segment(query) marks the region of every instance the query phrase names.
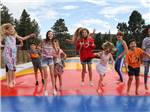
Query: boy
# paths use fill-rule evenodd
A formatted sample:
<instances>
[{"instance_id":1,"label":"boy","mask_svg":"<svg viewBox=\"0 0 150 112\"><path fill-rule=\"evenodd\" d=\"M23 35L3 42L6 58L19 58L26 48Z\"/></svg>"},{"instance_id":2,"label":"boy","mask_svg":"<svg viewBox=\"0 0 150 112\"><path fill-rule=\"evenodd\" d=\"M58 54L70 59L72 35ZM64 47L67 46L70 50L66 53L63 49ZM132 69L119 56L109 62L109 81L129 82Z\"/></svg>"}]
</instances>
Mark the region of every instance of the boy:
<instances>
[{"instance_id":1,"label":"boy","mask_svg":"<svg viewBox=\"0 0 150 112\"><path fill-rule=\"evenodd\" d=\"M139 80L140 66L142 58L143 55L147 55L150 59L150 54L149 54L145 52L140 48L137 47L136 42L134 39L131 39L129 42L129 50L126 56L126 60L125 63L128 73L129 77L127 87L127 94L129 94L130 89L133 78L134 75L135 77L136 84L135 86L136 88L135 93L136 95L140 94L138 92L139 84Z\"/></svg>"},{"instance_id":2,"label":"boy","mask_svg":"<svg viewBox=\"0 0 150 112\"><path fill-rule=\"evenodd\" d=\"M37 49L37 45L36 47L35 43L31 43L30 46L30 50L28 51L29 53L30 58L31 58L34 69L35 76L36 82L35 86L36 85L39 85L38 81L38 77L37 74L39 68L41 74L42 80L43 85L44 83L44 79L41 65L41 55L40 57L41 54L39 49Z\"/></svg>"}]
</instances>

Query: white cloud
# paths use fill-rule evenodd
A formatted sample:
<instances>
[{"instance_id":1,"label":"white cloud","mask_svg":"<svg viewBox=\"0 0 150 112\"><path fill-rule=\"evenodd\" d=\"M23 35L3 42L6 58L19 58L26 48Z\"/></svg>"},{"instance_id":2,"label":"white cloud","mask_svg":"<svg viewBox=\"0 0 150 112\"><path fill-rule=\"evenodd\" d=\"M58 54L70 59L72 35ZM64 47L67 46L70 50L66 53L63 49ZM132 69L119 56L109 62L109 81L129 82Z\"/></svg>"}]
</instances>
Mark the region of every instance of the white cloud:
<instances>
[{"instance_id":1,"label":"white cloud","mask_svg":"<svg viewBox=\"0 0 150 112\"><path fill-rule=\"evenodd\" d=\"M116 16L118 14L123 14L131 12L133 9L138 8L136 6L132 6L120 5L122 6L112 7L106 7L102 9L99 13L100 14L104 15L104 17L108 18L112 18Z\"/></svg>"},{"instance_id":2,"label":"white cloud","mask_svg":"<svg viewBox=\"0 0 150 112\"><path fill-rule=\"evenodd\" d=\"M87 2L98 5L103 6L105 6L109 4L105 1L107 0L82 0L86 2Z\"/></svg>"},{"instance_id":3,"label":"white cloud","mask_svg":"<svg viewBox=\"0 0 150 112\"><path fill-rule=\"evenodd\" d=\"M79 27L83 27L88 28L91 33L93 29L96 28L96 31L105 33L106 32L113 27L107 22L99 19L95 19L91 18L92 19L88 19L82 20L75 24L73 28L75 32L75 28L76 29ZM71 32L73 31L72 29Z\"/></svg>"},{"instance_id":4,"label":"white cloud","mask_svg":"<svg viewBox=\"0 0 150 112\"><path fill-rule=\"evenodd\" d=\"M150 24L150 12L146 13L142 15L143 19L145 19L146 24Z\"/></svg>"},{"instance_id":5,"label":"white cloud","mask_svg":"<svg viewBox=\"0 0 150 112\"><path fill-rule=\"evenodd\" d=\"M46 0L2 0L2 3L38 3L36 2L41 3L42 3Z\"/></svg>"},{"instance_id":6,"label":"white cloud","mask_svg":"<svg viewBox=\"0 0 150 112\"><path fill-rule=\"evenodd\" d=\"M24 9L28 10L28 9L32 7L32 8L36 8L39 7L44 4L44 0L36 0L38 1L34 0L3 0L2 3L7 6L5 7L8 7L9 11L9 12L13 14L13 17L18 18L16 19L20 18L21 14L23 10Z\"/></svg>"},{"instance_id":7,"label":"white cloud","mask_svg":"<svg viewBox=\"0 0 150 112\"><path fill-rule=\"evenodd\" d=\"M80 6L68 5L66 6L65 6L61 9L68 10L72 10L80 8L78 7Z\"/></svg>"},{"instance_id":8,"label":"white cloud","mask_svg":"<svg viewBox=\"0 0 150 112\"><path fill-rule=\"evenodd\" d=\"M150 0L140 0L141 4L145 7L146 7L150 8Z\"/></svg>"}]
</instances>

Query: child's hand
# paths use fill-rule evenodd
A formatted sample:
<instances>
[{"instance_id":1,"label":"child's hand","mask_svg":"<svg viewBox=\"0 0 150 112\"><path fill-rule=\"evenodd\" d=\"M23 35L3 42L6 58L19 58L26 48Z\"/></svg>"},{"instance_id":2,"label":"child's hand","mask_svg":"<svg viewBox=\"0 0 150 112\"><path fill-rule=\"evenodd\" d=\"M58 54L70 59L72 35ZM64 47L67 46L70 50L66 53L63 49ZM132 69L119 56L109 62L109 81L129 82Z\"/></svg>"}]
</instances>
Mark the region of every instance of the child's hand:
<instances>
[{"instance_id":1,"label":"child's hand","mask_svg":"<svg viewBox=\"0 0 150 112\"><path fill-rule=\"evenodd\" d=\"M29 35L31 39L32 38L35 38L37 36L35 35L37 34L33 33Z\"/></svg>"}]
</instances>

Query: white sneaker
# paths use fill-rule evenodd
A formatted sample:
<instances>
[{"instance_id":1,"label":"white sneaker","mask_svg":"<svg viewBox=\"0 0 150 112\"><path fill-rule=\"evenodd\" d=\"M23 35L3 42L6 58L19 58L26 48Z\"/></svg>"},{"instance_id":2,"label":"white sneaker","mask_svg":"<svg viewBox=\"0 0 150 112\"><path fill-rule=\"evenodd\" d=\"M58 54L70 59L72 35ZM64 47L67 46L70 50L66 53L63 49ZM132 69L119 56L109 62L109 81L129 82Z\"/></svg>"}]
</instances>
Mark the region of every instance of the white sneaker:
<instances>
[{"instance_id":1,"label":"white sneaker","mask_svg":"<svg viewBox=\"0 0 150 112\"><path fill-rule=\"evenodd\" d=\"M53 95L56 96L57 94L57 92L54 88L53 93Z\"/></svg>"},{"instance_id":2,"label":"white sneaker","mask_svg":"<svg viewBox=\"0 0 150 112\"><path fill-rule=\"evenodd\" d=\"M92 81L90 81L89 84L91 86L93 86L94 85Z\"/></svg>"},{"instance_id":3,"label":"white sneaker","mask_svg":"<svg viewBox=\"0 0 150 112\"><path fill-rule=\"evenodd\" d=\"M85 85L84 82L81 82L81 86L84 86Z\"/></svg>"},{"instance_id":4,"label":"white sneaker","mask_svg":"<svg viewBox=\"0 0 150 112\"><path fill-rule=\"evenodd\" d=\"M44 92L44 96L48 96L48 91L46 89Z\"/></svg>"}]
</instances>

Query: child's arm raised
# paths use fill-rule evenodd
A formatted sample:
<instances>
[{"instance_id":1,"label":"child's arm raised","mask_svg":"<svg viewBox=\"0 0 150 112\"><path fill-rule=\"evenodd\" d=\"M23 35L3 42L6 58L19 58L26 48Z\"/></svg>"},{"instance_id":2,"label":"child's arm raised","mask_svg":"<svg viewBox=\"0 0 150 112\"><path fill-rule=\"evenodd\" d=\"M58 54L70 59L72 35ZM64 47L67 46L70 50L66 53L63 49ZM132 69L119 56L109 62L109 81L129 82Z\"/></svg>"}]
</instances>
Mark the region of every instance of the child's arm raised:
<instances>
[{"instance_id":1,"label":"child's arm raised","mask_svg":"<svg viewBox=\"0 0 150 112\"><path fill-rule=\"evenodd\" d=\"M24 37L22 37L18 35L16 35L16 38L23 40L23 41L29 39L29 38L33 38L36 37L36 34L33 33Z\"/></svg>"}]
</instances>

